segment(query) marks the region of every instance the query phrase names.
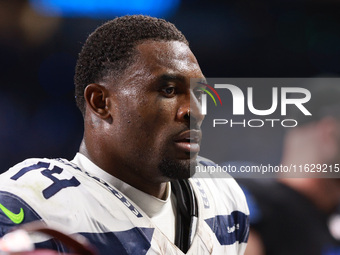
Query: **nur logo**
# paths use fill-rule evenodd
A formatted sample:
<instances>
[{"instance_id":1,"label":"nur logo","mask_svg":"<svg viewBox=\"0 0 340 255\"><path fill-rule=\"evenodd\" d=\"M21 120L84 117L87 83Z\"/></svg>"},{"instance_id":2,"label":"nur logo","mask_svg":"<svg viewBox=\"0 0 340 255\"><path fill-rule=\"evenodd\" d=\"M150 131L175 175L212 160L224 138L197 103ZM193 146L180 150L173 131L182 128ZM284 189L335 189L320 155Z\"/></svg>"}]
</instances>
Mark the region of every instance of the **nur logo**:
<instances>
[{"instance_id":1,"label":"nur logo","mask_svg":"<svg viewBox=\"0 0 340 255\"><path fill-rule=\"evenodd\" d=\"M272 106L268 109L257 109L254 107L253 92L253 88L248 86L247 91L247 103L248 109L252 114L260 116L270 115L275 112L279 104L281 107L281 115L283 116L287 115L287 105L294 105L305 115L312 115L305 107L303 104L308 102L311 98L311 94L309 90L304 88L296 87L281 87L281 98L279 98L278 94L278 87L272 87ZM198 82L213 91L218 98L222 107L222 102L218 94L214 88L221 89L227 89L231 93L233 100L233 115L245 115L245 98L244 94L242 90L236 86L231 84L215 84L214 87L204 83ZM203 115L207 115L207 103L206 94L203 94L201 100L201 112ZM210 95L214 102L216 107L217 105L216 100L212 94L207 90L203 88L198 88ZM288 95L293 93L303 95L303 97L297 98L289 98ZM280 105L278 99L281 99Z\"/></svg>"},{"instance_id":2,"label":"nur logo","mask_svg":"<svg viewBox=\"0 0 340 255\"><path fill-rule=\"evenodd\" d=\"M205 115L207 114L207 106L206 108L207 102L207 95L205 94L203 94L201 100L202 106L205 106L203 107L202 108L202 114ZM216 90L211 86L205 83L199 82L198 83L203 85L210 89L217 97L222 107L222 102L220 97ZM217 106L217 103L214 97L211 92L210 92L206 89L200 87L199 89L205 92L211 97L214 102L215 106Z\"/></svg>"}]
</instances>

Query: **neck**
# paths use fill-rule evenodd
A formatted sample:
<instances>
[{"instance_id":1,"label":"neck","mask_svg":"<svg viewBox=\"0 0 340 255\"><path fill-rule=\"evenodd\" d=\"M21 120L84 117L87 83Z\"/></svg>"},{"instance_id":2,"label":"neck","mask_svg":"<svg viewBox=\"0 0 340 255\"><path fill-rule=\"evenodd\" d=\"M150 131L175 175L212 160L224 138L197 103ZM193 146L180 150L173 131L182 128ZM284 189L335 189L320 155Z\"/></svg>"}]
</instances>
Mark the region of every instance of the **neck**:
<instances>
[{"instance_id":1,"label":"neck","mask_svg":"<svg viewBox=\"0 0 340 255\"><path fill-rule=\"evenodd\" d=\"M89 151L85 141L83 140L78 151L85 156L95 164L109 174L132 186L133 187L157 198L161 199L165 199L166 195L167 181L162 181L158 182L150 180L150 179L140 174L133 174L134 172L133 170L112 168L110 165L105 163L110 161L104 159L101 156L100 149L96 150L91 150L95 152L93 154Z\"/></svg>"}]
</instances>

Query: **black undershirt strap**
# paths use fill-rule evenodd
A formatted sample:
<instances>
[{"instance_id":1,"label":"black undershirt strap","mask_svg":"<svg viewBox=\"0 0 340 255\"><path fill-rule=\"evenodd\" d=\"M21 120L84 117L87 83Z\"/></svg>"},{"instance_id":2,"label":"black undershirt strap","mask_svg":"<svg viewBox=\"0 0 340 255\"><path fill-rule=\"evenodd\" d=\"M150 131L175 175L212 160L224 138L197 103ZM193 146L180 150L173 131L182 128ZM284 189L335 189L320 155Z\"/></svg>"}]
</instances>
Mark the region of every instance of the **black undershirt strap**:
<instances>
[{"instance_id":1,"label":"black undershirt strap","mask_svg":"<svg viewBox=\"0 0 340 255\"><path fill-rule=\"evenodd\" d=\"M189 182L186 178L185 180L177 180L171 181L171 187L177 201L176 220L175 245L179 248L185 253L187 252L190 247L191 243L190 236L191 231L192 217L197 217L197 202Z\"/></svg>"}]
</instances>

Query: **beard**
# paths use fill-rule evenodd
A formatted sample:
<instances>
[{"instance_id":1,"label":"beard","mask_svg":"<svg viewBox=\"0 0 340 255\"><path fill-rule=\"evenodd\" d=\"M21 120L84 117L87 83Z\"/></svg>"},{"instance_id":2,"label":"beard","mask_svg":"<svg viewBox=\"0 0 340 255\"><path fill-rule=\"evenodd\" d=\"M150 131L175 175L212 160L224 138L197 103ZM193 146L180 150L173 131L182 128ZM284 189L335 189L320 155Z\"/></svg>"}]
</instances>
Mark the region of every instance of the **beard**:
<instances>
[{"instance_id":1,"label":"beard","mask_svg":"<svg viewBox=\"0 0 340 255\"><path fill-rule=\"evenodd\" d=\"M168 178L172 180L187 179L191 177L195 174L195 168L197 164L196 158L188 160L180 160L182 161L170 159L164 158L166 159L162 159L161 163L158 166L159 171L161 172L163 176Z\"/></svg>"}]
</instances>

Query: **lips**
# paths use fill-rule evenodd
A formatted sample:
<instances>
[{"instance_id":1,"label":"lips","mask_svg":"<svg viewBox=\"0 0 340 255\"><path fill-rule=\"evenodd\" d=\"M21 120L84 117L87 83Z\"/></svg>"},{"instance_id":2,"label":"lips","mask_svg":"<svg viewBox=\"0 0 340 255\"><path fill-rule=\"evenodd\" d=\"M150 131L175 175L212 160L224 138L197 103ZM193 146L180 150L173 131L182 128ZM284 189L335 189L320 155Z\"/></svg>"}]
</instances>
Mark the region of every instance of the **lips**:
<instances>
[{"instance_id":1,"label":"lips","mask_svg":"<svg viewBox=\"0 0 340 255\"><path fill-rule=\"evenodd\" d=\"M177 136L176 136L174 140L176 145L178 149L189 153L198 153L200 150L201 132L196 130L188 130L181 133Z\"/></svg>"}]
</instances>

